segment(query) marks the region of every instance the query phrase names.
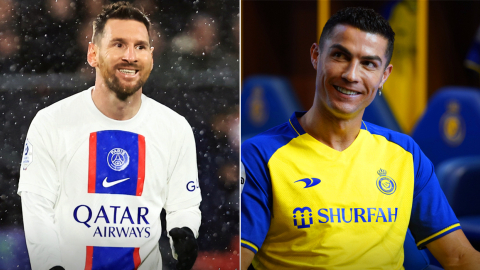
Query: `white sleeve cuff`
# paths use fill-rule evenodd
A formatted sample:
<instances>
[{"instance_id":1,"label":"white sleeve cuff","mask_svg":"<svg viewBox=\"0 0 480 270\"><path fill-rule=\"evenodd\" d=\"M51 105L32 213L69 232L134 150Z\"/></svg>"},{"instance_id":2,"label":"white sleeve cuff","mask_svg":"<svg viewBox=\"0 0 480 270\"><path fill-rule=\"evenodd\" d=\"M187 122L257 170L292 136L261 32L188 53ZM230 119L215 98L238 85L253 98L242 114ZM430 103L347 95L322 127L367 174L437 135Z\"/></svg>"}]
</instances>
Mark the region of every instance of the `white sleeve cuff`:
<instances>
[{"instance_id":1,"label":"white sleeve cuff","mask_svg":"<svg viewBox=\"0 0 480 270\"><path fill-rule=\"evenodd\" d=\"M195 205L195 206L175 211L166 211L166 221L167 233L174 228L178 228L187 227L191 229L195 237L198 238L198 234L199 228L201 221L201 212L199 208L199 204ZM173 245L173 242L168 233L170 245L172 250L173 259L177 259L177 255Z\"/></svg>"}]
</instances>

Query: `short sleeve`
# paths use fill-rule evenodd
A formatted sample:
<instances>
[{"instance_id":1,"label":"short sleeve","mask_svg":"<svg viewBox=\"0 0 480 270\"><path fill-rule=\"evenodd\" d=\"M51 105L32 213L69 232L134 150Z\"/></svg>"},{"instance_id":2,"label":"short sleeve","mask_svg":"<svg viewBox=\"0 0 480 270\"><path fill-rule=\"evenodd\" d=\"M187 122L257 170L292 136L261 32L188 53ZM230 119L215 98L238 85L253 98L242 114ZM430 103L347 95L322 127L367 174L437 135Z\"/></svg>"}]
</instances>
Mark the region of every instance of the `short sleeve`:
<instances>
[{"instance_id":1,"label":"short sleeve","mask_svg":"<svg viewBox=\"0 0 480 270\"><path fill-rule=\"evenodd\" d=\"M33 120L28 131L22 156L18 194L21 195L22 191L27 191L42 196L55 203L59 192L59 180L54 157L55 152L54 147L53 128L48 126L48 118L40 111Z\"/></svg>"},{"instance_id":2,"label":"short sleeve","mask_svg":"<svg viewBox=\"0 0 480 270\"><path fill-rule=\"evenodd\" d=\"M415 143L414 155L415 177L415 184L411 219L409 227L416 241L417 245L420 249L425 248L425 245L445 235L461 228L458 220L448 202L440 186L437 178L435 174L433 165L430 160L426 157Z\"/></svg>"},{"instance_id":3,"label":"short sleeve","mask_svg":"<svg viewBox=\"0 0 480 270\"><path fill-rule=\"evenodd\" d=\"M245 176L243 189L241 195L241 246L249 249L256 253L263 243L269 229L271 220L271 206L272 202L271 197L272 195L270 178L265 155L253 144L247 141L242 144L241 158L244 169Z\"/></svg>"},{"instance_id":4,"label":"short sleeve","mask_svg":"<svg viewBox=\"0 0 480 270\"><path fill-rule=\"evenodd\" d=\"M183 117L182 129L179 129L181 134L175 134L175 140L172 146L172 155L170 158L168 182L167 200L164 208L167 211L175 211L197 205L201 202L201 196L198 178L198 174L196 156L196 150L194 136L189 124Z\"/></svg>"}]
</instances>

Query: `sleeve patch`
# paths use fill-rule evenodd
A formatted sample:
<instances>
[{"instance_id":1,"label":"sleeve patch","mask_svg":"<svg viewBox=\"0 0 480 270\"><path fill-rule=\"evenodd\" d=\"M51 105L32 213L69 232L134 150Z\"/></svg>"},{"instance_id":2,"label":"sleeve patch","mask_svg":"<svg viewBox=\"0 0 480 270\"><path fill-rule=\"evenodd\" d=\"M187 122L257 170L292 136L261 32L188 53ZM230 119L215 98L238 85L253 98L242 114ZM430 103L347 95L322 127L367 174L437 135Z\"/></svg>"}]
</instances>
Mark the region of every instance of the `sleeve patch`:
<instances>
[{"instance_id":1,"label":"sleeve patch","mask_svg":"<svg viewBox=\"0 0 480 270\"><path fill-rule=\"evenodd\" d=\"M26 139L23 153L22 160L22 170L26 170L29 165L33 162L33 145Z\"/></svg>"}]
</instances>

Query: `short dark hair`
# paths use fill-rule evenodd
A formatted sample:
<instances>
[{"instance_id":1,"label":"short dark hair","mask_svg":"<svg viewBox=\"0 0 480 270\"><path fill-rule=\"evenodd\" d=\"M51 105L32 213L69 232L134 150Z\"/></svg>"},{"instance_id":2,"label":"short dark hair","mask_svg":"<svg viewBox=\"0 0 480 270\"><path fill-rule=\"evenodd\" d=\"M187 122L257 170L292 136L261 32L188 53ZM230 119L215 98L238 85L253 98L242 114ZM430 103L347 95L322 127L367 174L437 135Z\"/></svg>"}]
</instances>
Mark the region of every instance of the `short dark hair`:
<instances>
[{"instance_id":1,"label":"short dark hair","mask_svg":"<svg viewBox=\"0 0 480 270\"><path fill-rule=\"evenodd\" d=\"M372 9L360 7L348 7L337 12L328 20L323 29L319 42L319 47L322 51L325 41L329 38L334 27L340 24L348 25L356 27L365 32L376 34L378 34L386 38L388 41L386 52L387 60L385 67L389 64L393 53L394 43L394 38L395 34L387 20Z\"/></svg>"},{"instance_id":2,"label":"short dark hair","mask_svg":"<svg viewBox=\"0 0 480 270\"><path fill-rule=\"evenodd\" d=\"M102 12L97 16L93 23L93 32L92 39L93 43L99 42L99 38L103 35L104 28L108 19L134 20L138 21L144 24L147 30L149 37L149 42L151 42L150 30L151 24L149 19L143 11L129 3L130 2L121 1L115 3L103 6Z\"/></svg>"}]
</instances>

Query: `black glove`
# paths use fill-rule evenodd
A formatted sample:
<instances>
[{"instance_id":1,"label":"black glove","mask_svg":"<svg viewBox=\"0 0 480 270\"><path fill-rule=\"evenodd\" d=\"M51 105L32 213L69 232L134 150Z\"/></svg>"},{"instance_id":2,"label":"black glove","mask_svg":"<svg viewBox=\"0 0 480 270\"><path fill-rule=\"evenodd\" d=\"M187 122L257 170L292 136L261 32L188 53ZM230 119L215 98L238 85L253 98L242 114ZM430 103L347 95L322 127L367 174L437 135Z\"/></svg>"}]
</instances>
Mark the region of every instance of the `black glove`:
<instances>
[{"instance_id":1,"label":"black glove","mask_svg":"<svg viewBox=\"0 0 480 270\"><path fill-rule=\"evenodd\" d=\"M50 269L51 270L66 270L61 266L55 266Z\"/></svg>"},{"instance_id":2,"label":"black glove","mask_svg":"<svg viewBox=\"0 0 480 270\"><path fill-rule=\"evenodd\" d=\"M198 248L196 240L194 235L191 229L187 227L180 228L174 228L170 230L169 234L173 241L173 245L176 253L178 257L178 261L176 265L176 270L190 270L193 266L195 262L198 252Z\"/></svg>"}]
</instances>

